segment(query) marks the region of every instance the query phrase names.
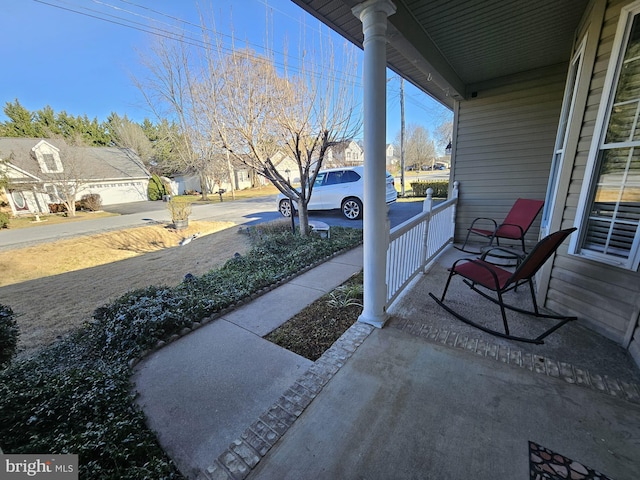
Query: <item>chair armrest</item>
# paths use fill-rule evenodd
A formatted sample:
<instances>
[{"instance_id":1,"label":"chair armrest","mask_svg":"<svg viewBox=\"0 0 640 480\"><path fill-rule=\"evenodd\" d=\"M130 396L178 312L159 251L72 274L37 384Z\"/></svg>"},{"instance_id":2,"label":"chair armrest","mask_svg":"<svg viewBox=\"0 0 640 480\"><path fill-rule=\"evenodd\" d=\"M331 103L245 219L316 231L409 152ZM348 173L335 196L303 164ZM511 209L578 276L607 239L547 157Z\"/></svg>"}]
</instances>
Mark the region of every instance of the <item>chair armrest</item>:
<instances>
[{"instance_id":1,"label":"chair armrest","mask_svg":"<svg viewBox=\"0 0 640 480\"><path fill-rule=\"evenodd\" d=\"M479 217L475 219L474 219L471 224L469 228L469 230L473 229L476 222L479 221L487 221L493 223L494 228L494 232L498 227L497 223L494 219L486 217Z\"/></svg>"},{"instance_id":2,"label":"chair armrest","mask_svg":"<svg viewBox=\"0 0 640 480\"><path fill-rule=\"evenodd\" d=\"M501 228L505 226L509 226L517 228L520 232L520 237L524 236L524 231L520 225L505 223L501 223L503 224L498 225L496 229L496 232Z\"/></svg>"}]
</instances>

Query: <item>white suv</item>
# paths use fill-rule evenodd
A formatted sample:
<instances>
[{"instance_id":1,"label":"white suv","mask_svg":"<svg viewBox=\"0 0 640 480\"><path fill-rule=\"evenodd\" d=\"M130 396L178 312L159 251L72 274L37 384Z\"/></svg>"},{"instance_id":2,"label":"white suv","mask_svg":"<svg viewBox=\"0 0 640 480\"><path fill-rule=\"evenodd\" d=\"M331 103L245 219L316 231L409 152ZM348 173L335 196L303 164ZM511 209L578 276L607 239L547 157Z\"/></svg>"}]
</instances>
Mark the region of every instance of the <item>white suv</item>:
<instances>
[{"instance_id":1,"label":"white suv","mask_svg":"<svg viewBox=\"0 0 640 480\"><path fill-rule=\"evenodd\" d=\"M345 167L322 170L318 173L308 206L308 210L321 210L340 209L347 219L356 220L362 217L364 190L364 166ZM393 176L386 172L386 187L385 192L387 205L397 200L397 193L395 189ZM284 194L279 194L277 200L278 209L283 216L291 217L291 202Z\"/></svg>"}]
</instances>

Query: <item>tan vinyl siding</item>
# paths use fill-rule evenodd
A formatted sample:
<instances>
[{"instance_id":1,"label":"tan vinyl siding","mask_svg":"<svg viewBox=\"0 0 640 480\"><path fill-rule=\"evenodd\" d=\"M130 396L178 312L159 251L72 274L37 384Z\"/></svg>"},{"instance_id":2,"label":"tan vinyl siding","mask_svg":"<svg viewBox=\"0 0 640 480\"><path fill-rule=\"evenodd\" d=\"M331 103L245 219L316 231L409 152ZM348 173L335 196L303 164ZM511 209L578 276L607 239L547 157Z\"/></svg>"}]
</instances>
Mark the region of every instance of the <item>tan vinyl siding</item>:
<instances>
[{"instance_id":1,"label":"tan vinyl siding","mask_svg":"<svg viewBox=\"0 0 640 480\"><path fill-rule=\"evenodd\" d=\"M544 199L562 100L567 65L558 65L542 75L532 72L529 80L522 81L477 91L477 97L460 103L457 119L457 138L454 169L454 178L461 183L460 202L458 210L456 238L459 242L466 234L466 229L473 219L479 217L490 217L501 221L518 197ZM534 243L537 239L539 228L539 217L527 237L528 243Z\"/></svg>"},{"instance_id":2,"label":"tan vinyl siding","mask_svg":"<svg viewBox=\"0 0 640 480\"><path fill-rule=\"evenodd\" d=\"M566 249L559 251L554 261L547 293L546 306L560 313L572 313L578 315L580 322L621 344L626 344L631 340L640 302L640 274L634 272L568 254ZM571 177L562 214L562 227L574 226L577 208L584 179L596 123L596 117L602 96L605 77L616 31L621 7L630 3L630 1L616 1L610 3L605 14L605 21L601 31L593 72L582 72L591 77L586 109L582 121L579 141L575 152L569 152L566 160L572 169L570 173ZM640 364L640 347L637 338L631 342L630 351L638 352L636 359Z\"/></svg>"}]
</instances>

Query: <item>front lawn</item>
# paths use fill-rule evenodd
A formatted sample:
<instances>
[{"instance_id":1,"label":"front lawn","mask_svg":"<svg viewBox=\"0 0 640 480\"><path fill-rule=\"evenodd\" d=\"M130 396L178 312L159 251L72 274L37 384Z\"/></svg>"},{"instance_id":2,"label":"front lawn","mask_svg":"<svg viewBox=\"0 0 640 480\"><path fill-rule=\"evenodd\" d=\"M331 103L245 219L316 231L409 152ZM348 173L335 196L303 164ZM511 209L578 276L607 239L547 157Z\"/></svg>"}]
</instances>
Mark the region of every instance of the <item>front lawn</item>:
<instances>
[{"instance_id":1,"label":"front lawn","mask_svg":"<svg viewBox=\"0 0 640 480\"><path fill-rule=\"evenodd\" d=\"M188 329L197 327L200 321L260 291L341 250L352 248L361 242L362 231L333 227L331 239L303 238L289 233L252 229L254 244L248 253L233 258L220 268L199 277L190 277L176 287L154 286L130 292L112 303L95 310L94 321L27 359L16 361L0 373L0 447L5 453L78 454L80 459L80 479L182 478L175 466L161 449L153 433L147 429L143 413L134 404L130 381L133 363L161 341L167 341Z\"/></svg>"}]
</instances>

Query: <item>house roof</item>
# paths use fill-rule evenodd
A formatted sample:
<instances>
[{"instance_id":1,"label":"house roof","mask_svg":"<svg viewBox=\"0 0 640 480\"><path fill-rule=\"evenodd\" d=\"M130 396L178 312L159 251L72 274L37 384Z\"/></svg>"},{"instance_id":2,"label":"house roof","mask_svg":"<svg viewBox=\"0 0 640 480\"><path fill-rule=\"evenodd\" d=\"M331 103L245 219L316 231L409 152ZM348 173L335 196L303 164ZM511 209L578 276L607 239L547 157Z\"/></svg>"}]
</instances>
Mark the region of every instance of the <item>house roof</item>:
<instances>
[{"instance_id":1,"label":"house roof","mask_svg":"<svg viewBox=\"0 0 640 480\"><path fill-rule=\"evenodd\" d=\"M127 180L143 178L147 178L151 176L141 160L132 150L114 147L70 147L74 153L74 160L77 164L78 169L86 180ZM0 158L7 160L12 155L10 163L20 169L37 177L41 175L38 164L32 153L32 149L43 140L58 149L59 143L52 139L16 138L2 137L0 141ZM64 152L61 152L61 162L65 164Z\"/></svg>"},{"instance_id":2,"label":"house roof","mask_svg":"<svg viewBox=\"0 0 640 480\"><path fill-rule=\"evenodd\" d=\"M573 44L575 30L590 0L537 0L528 2L520 0L392 0L397 9L387 20L387 61L390 68L451 109L455 100L469 98L483 82L568 62ZM291 0L361 48L363 44L362 23L350 10L363 0Z\"/></svg>"}]
</instances>

